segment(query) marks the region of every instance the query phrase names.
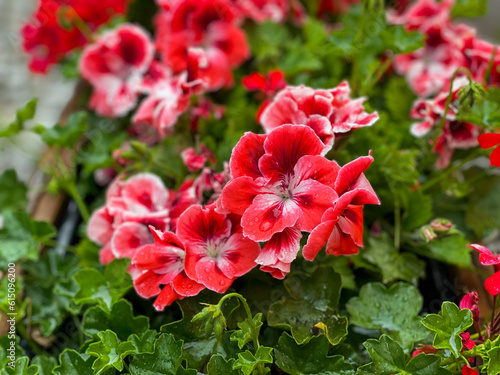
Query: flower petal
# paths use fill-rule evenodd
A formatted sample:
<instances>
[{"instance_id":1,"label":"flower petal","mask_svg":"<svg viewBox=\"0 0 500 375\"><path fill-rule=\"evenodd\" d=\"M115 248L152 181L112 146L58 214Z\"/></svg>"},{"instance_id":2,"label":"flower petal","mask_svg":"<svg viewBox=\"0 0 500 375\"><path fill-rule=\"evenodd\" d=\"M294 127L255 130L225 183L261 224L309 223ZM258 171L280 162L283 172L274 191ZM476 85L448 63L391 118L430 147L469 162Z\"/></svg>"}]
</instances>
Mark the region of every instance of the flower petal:
<instances>
[{"instance_id":1,"label":"flower petal","mask_svg":"<svg viewBox=\"0 0 500 375\"><path fill-rule=\"evenodd\" d=\"M252 204L245 212L242 217L241 224L243 230L243 234L255 241L268 241L275 233L280 232L287 227L293 227L300 215L300 209L296 203L289 199L284 200L281 197L274 194L260 194L254 199Z\"/></svg>"},{"instance_id":2,"label":"flower petal","mask_svg":"<svg viewBox=\"0 0 500 375\"><path fill-rule=\"evenodd\" d=\"M495 296L500 293L500 271L494 274L485 280L485 288L490 295Z\"/></svg>"},{"instance_id":3,"label":"flower petal","mask_svg":"<svg viewBox=\"0 0 500 375\"><path fill-rule=\"evenodd\" d=\"M153 236L145 225L133 222L126 222L117 227L111 240L111 250L116 258L132 258L139 249L143 246L154 242Z\"/></svg>"},{"instance_id":4,"label":"flower petal","mask_svg":"<svg viewBox=\"0 0 500 375\"><path fill-rule=\"evenodd\" d=\"M252 203L253 199L262 191L262 186L258 185L251 177L243 176L231 180L224 188L221 195L221 203L223 208L237 215L243 215L245 211Z\"/></svg>"},{"instance_id":5,"label":"flower petal","mask_svg":"<svg viewBox=\"0 0 500 375\"><path fill-rule=\"evenodd\" d=\"M271 132L267 137L264 143L264 147L266 154L261 157L259 161L259 168L263 175L273 183L281 178L292 174L295 165L302 156L309 155L320 155L324 149L324 145L318 137L310 127L303 125L282 125Z\"/></svg>"},{"instance_id":6,"label":"flower petal","mask_svg":"<svg viewBox=\"0 0 500 375\"><path fill-rule=\"evenodd\" d=\"M259 159L265 154L264 146L264 142L266 138L266 135L260 135L249 132L247 132L240 140L233 149L230 161L230 168L233 179L242 176L249 176L255 179L262 176L258 166Z\"/></svg>"},{"instance_id":7,"label":"flower petal","mask_svg":"<svg viewBox=\"0 0 500 375\"><path fill-rule=\"evenodd\" d=\"M485 133L487 134L482 134L478 137L478 141L481 148L486 149L493 147L500 144L500 132L499 134L491 133Z\"/></svg>"}]
</instances>

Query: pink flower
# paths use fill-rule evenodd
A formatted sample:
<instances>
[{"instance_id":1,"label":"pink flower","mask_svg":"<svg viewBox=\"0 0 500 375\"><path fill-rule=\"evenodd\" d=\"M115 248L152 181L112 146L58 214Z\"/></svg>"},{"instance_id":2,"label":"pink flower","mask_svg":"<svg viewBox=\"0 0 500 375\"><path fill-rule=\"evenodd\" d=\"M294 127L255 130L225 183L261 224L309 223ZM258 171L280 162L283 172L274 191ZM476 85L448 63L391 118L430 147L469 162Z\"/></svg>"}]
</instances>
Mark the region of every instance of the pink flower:
<instances>
[{"instance_id":1,"label":"pink flower","mask_svg":"<svg viewBox=\"0 0 500 375\"><path fill-rule=\"evenodd\" d=\"M478 82L484 82L488 85L500 86L500 49L494 45L478 38L474 38L471 47L465 50L465 53L468 59L468 67L474 80ZM486 75L490 74L486 81Z\"/></svg>"},{"instance_id":2,"label":"pink flower","mask_svg":"<svg viewBox=\"0 0 500 375\"><path fill-rule=\"evenodd\" d=\"M481 134L478 139L479 144L481 148L486 149L490 148L495 147L490 156L490 161L491 165L496 167L500 167L500 134L490 133Z\"/></svg>"},{"instance_id":3,"label":"pink flower","mask_svg":"<svg viewBox=\"0 0 500 375\"><path fill-rule=\"evenodd\" d=\"M215 158L212 152L202 143L200 147L201 151L198 155L195 150L191 147L186 149L181 152L181 156L184 163L190 172L194 172L198 171L204 167L208 159L210 159L212 163L215 163Z\"/></svg>"},{"instance_id":4,"label":"pink flower","mask_svg":"<svg viewBox=\"0 0 500 375\"><path fill-rule=\"evenodd\" d=\"M321 17L327 14L335 15L342 14L348 11L348 10L352 5L357 4L361 2L361 0L321 0L318 8L317 15Z\"/></svg>"},{"instance_id":5,"label":"pink flower","mask_svg":"<svg viewBox=\"0 0 500 375\"><path fill-rule=\"evenodd\" d=\"M160 136L164 136L172 132L173 128L177 121L179 116L188 108L190 96L184 84L186 79L185 75L174 77L158 80L155 84L151 84L150 93L141 103L134 115L132 121L136 124L144 123L153 126L158 132Z\"/></svg>"},{"instance_id":6,"label":"pink flower","mask_svg":"<svg viewBox=\"0 0 500 375\"><path fill-rule=\"evenodd\" d=\"M352 204L379 203L363 173L361 166L356 176L349 165L341 169L336 162L328 160L320 155L325 146L311 128L304 125L283 125L273 130L267 136L246 133L234 148L230 163L233 179L225 186L218 202L218 212L230 212L240 216L244 235L255 241L268 241L256 261L263 271L271 272L275 277L283 278L290 268L290 264L298 253L301 231L312 232L322 223L321 218L333 208L338 196L350 190L356 190L358 195L351 198ZM361 211L354 207L352 211L357 214ZM356 215L357 220L361 219L362 232L362 216ZM357 232L354 238L359 239Z\"/></svg>"},{"instance_id":7,"label":"pink flower","mask_svg":"<svg viewBox=\"0 0 500 375\"><path fill-rule=\"evenodd\" d=\"M242 14L247 17L258 23L266 21L271 21L274 23L283 23L288 15L290 6L289 4L289 0L232 0Z\"/></svg>"},{"instance_id":8,"label":"pink flower","mask_svg":"<svg viewBox=\"0 0 500 375\"><path fill-rule=\"evenodd\" d=\"M156 45L162 56L163 61L176 73L188 70L188 81L201 80L209 91L231 86L233 82L231 69L238 66L249 57L250 53L245 34L238 26L240 15L237 9L227 0L175 0L168 4L161 2L162 9L156 19L157 28Z\"/></svg>"},{"instance_id":9,"label":"pink flower","mask_svg":"<svg viewBox=\"0 0 500 375\"><path fill-rule=\"evenodd\" d=\"M128 0L89 0L85 1L71 0L40 0L38 8L32 19L25 24L21 30L24 51L31 55L29 67L32 72L46 74L50 65L61 61L67 54L75 49L84 45L88 42L88 35L84 35L80 29L75 25L77 21L84 22L90 31L95 31L98 27L106 22L115 15L121 15L126 13ZM61 18L70 27L65 27L60 23Z\"/></svg>"},{"instance_id":10,"label":"pink flower","mask_svg":"<svg viewBox=\"0 0 500 375\"><path fill-rule=\"evenodd\" d=\"M256 265L255 260L260 250L259 244L243 236L238 225L232 223L226 215L215 212L215 205L203 207L199 206L192 206L183 213L179 219L177 229L177 235L184 245L186 249L185 268L187 276L208 288L219 293L225 292L230 286L234 279L247 273Z\"/></svg>"},{"instance_id":11,"label":"pink flower","mask_svg":"<svg viewBox=\"0 0 500 375\"><path fill-rule=\"evenodd\" d=\"M482 265L494 265L496 271L493 275L486 279L485 284L485 288L492 296L496 296L500 291L500 271L497 266L500 265L500 256L493 254L490 250L483 246L477 244L467 245L480 253L479 260Z\"/></svg>"},{"instance_id":12,"label":"pink flower","mask_svg":"<svg viewBox=\"0 0 500 375\"><path fill-rule=\"evenodd\" d=\"M307 243L303 249L303 255L306 260L313 260L326 243L326 253L334 256L356 254L363 245L363 204L380 204L376 195L363 173L374 160L371 156L358 158L342 167L338 173L334 185L335 189L340 196L335 202L333 207L328 209L323 215L320 223L311 233Z\"/></svg>"},{"instance_id":13,"label":"pink flower","mask_svg":"<svg viewBox=\"0 0 500 375\"><path fill-rule=\"evenodd\" d=\"M153 56L153 46L146 32L140 27L130 24L123 24L115 29L106 32L93 43L85 47L79 62L79 68L82 76L93 85L94 91L90 100L90 107L101 115L109 117L120 117L126 115L135 105L141 89L142 76L148 68Z\"/></svg>"},{"instance_id":14,"label":"pink flower","mask_svg":"<svg viewBox=\"0 0 500 375\"><path fill-rule=\"evenodd\" d=\"M141 274L134 281L134 285L138 294L145 298L149 298L154 296L158 296L154 304L155 308L160 311L177 299L181 299L187 296L193 296L199 293L205 287L185 275L184 264L186 252L182 243L174 233L157 231L153 227L149 227L154 237L154 244L146 245L136 252L131 263ZM159 287L163 285L163 289Z\"/></svg>"},{"instance_id":15,"label":"pink flower","mask_svg":"<svg viewBox=\"0 0 500 375\"><path fill-rule=\"evenodd\" d=\"M391 23L404 25L407 30L412 31L417 30L426 35L425 46L409 54L397 55L394 60L394 68L400 74L405 75L409 85L418 96L426 97L435 93L449 85L450 79L457 68L467 66L467 59L465 55L465 49L472 45L475 37L475 30L463 24L455 25L451 23L451 8L453 4L453 0L447 0L440 2L433 0L419 0L401 14L389 13L388 18Z\"/></svg>"},{"instance_id":16,"label":"pink flower","mask_svg":"<svg viewBox=\"0 0 500 375\"><path fill-rule=\"evenodd\" d=\"M302 85L297 87L290 86L279 92L272 103L266 107L260 118L260 122L267 133L284 124L306 125L312 128L323 144L322 155L326 154L333 146L335 133L343 133L366 126L370 126L379 119L376 112L370 114L364 111L363 104L364 98L350 99L350 88L346 81L335 88L327 90L323 89L314 89Z\"/></svg>"},{"instance_id":17,"label":"pink flower","mask_svg":"<svg viewBox=\"0 0 500 375\"><path fill-rule=\"evenodd\" d=\"M452 99L447 113L445 115L446 103L449 94L449 90L442 90L434 99L418 100L414 103L411 113L412 118L424 120L413 124L411 130L412 134L418 137L425 135L433 128L438 126L443 116L446 118L444 125L443 130L434 146L434 151L439 153L440 156L436 164L437 168L446 168L450 162L455 149L465 149L473 147L478 144L477 138L480 132L480 127L475 125L456 120L456 116L458 109L456 105L459 95L460 89L468 84L468 79L462 76L455 79L452 89Z\"/></svg>"}]
</instances>

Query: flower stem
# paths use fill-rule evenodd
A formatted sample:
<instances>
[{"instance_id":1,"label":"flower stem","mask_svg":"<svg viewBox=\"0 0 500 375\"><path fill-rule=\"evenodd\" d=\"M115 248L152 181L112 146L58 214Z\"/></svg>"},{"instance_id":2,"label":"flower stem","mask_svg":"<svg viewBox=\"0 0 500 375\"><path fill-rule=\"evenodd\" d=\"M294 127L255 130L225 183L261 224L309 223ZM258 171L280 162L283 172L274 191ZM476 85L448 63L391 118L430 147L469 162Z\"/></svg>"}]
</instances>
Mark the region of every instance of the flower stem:
<instances>
[{"instance_id":1,"label":"flower stem","mask_svg":"<svg viewBox=\"0 0 500 375\"><path fill-rule=\"evenodd\" d=\"M84 221L86 222L90 219L90 215L86 205L83 199L77 189L74 183L75 182L68 182L68 183L65 187L66 192L71 196L77 205L80 213Z\"/></svg>"}]
</instances>

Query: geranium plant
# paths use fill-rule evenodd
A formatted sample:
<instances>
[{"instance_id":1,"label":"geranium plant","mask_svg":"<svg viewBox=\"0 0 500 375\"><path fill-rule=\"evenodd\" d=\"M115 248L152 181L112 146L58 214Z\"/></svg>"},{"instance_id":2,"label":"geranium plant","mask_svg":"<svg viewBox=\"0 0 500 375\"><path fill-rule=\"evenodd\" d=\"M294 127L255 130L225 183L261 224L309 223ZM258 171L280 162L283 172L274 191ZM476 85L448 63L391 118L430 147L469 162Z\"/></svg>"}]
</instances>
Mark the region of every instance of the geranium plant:
<instances>
[{"instance_id":1,"label":"geranium plant","mask_svg":"<svg viewBox=\"0 0 500 375\"><path fill-rule=\"evenodd\" d=\"M498 167L500 163L500 50L454 18L484 14L485 1L459 0L348 0L109 0L105 1L41 0L34 16L22 29L23 48L30 57L30 69L36 74L59 68L68 79L79 80L69 118L52 127L31 124L38 102L33 98L0 133L1 137L14 137L20 132L36 132L47 145L52 158L41 166L47 176L46 192L65 193L78 208L78 228L68 231L63 223L36 221L27 214L27 187L9 170L0 177L0 269L5 270L0 297L0 309L13 328L0 338L1 374L247 374L500 374L500 310L496 303L500 287L500 257L487 248L500 227ZM497 267L479 291L450 279L449 268L475 270L482 278L488 271L474 267L472 248L478 251L480 264ZM454 285L451 297L442 294L443 280Z\"/></svg>"}]
</instances>

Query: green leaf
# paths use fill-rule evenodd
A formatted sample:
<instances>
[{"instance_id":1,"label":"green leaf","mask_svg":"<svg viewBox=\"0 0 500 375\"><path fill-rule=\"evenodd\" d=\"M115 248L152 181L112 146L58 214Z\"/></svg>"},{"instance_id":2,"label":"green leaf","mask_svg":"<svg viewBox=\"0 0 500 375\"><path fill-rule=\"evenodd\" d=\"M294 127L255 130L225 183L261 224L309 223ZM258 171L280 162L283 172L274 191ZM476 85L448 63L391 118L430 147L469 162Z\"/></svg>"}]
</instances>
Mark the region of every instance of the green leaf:
<instances>
[{"instance_id":1,"label":"green leaf","mask_svg":"<svg viewBox=\"0 0 500 375\"><path fill-rule=\"evenodd\" d=\"M484 237L487 231L498 228L500 227L500 201L498 198L498 192L500 185L500 176L490 176L492 177L483 178L478 182L472 185L466 210L466 222L467 226L474 230L475 234L479 237Z\"/></svg>"},{"instance_id":2,"label":"green leaf","mask_svg":"<svg viewBox=\"0 0 500 375\"><path fill-rule=\"evenodd\" d=\"M212 356L207 366L207 375L217 375L221 374L228 375L238 375L241 373L237 370L234 370L233 367L235 360L233 358L226 360L221 354L217 354Z\"/></svg>"},{"instance_id":3,"label":"green leaf","mask_svg":"<svg viewBox=\"0 0 500 375\"><path fill-rule=\"evenodd\" d=\"M231 341L237 341L239 349L241 349L249 342L253 340L253 334L252 330L254 326L258 332L263 324L262 321L262 313L257 313L253 318L253 325L251 325L248 318L242 322L237 324L240 329L233 332L231 336Z\"/></svg>"},{"instance_id":4,"label":"green leaf","mask_svg":"<svg viewBox=\"0 0 500 375\"><path fill-rule=\"evenodd\" d=\"M292 337L286 333L283 333L280 338L275 350L276 365L282 370L291 375L312 374L320 374L343 375L354 374L353 367L345 362L343 357L339 355L333 356L328 356L329 346L328 342L324 336L313 337L308 343L299 346Z\"/></svg>"},{"instance_id":5,"label":"green leaf","mask_svg":"<svg viewBox=\"0 0 500 375\"><path fill-rule=\"evenodd\" d=\"M149 354L145 353L136 355L133 359L129 366L131 375L175 375L177 369L180 365L181 359L183 342L175 340L173 335L169 334L161 334L155 342L155 350L153 354Z\"/></svg>"},{"instance_id":6,"label":"green leaf","mask_svg":"<svg viewBox=\"0 0 500 375\"><path fill-rule=\"evenodd\" d=\"M292 299L284 299L274 303L270 306L268 314L268 324L273 327L291 330L292 335L298 344L307 343L317 332L316 326L319 322L328 336L329 341L334 345L338 344L347 334L347 319L343 317L337 317L336 310L340 296L341 282L340 275L328 267L318 267L310 277L299 273L294 277L288 277L284 283Z\"/></svg>"},{"instance_id":7,"label":"green leaf","mask_svg":"<svg viewBox=\"0 0 500 375\"><path fill-rule=\"evenodd\" d=\"M478 17L483 15L486 13L488 5L487 0L456 0L452 9L452 17Z\"/></svg>"},{"instance_id":8,"label":"green leaf","mask_svg":"<svg viewBox=\"0 0 500 375\"><path fill-rule=\"evenodd\" d=\"M440 349L449 349L455 357L458 357L462 348L462 341L460 334L473 324L473 319L471 311L468 309L461 309L453 303L449 302L444 302L440 314L430 314L422 319L422 324L435 333L433 344L434 347Z\"/></svg>"},{"instance_id":9,"label":"green leaf","mask_svg":"<svg viewBox=\"0 0 500 375\"><path fill-rule=\"evenodd\" d=\"M19 347L20 338L16 335L14 339L8 337L10 336L6 334L0 337L0 368L3 368L13 361L15 361L15 358L19 358L25 355L24 351L20 345ZM14 349L15 353L14 358L9 358L11 354L10 349L12 345L12 342L14 342Z\"/></svg>"},{"instance_id":10,"label":"green leaf","mask_svg":"<svg viewBox=\"0 0 500 375\"><path fill-rule=\"evenodd\" d=\"M153 330L148 330L140 336L133 334L129 337L129 341L136 347L135 354L147 353L151 354L154 353L154 343L157 335L157 331Z\"/></svg>"},{"instance_id":11,"label":"green leaf","mask_svg":"<svg viewBox=\"0 0 500 375\"><path fill-rule=\"evenodd\" d=\"M38 127L34 130L41 135L44 142L50 146L54 146L57 145L66 148L73 148L88 128L87 121L88 112L81 111L70 114L67 122L64 126L60 125L56 125L50 128L45 128L41 126Z\"/></svg>"},{"instance_id":12,"label":"green leaf","mask_svg":"<svg viewBox=\"0 0 500 375\"><path fill-rule=\"evenodd\" d=\"M37 259L38 255L38 248L39 244L30 231L35 230L35 235L50 235L50 233L45 232L41 229L46 229L50 227L42 225L39 227L38 222L31 220L26 212L22 211L6 211L2 213L3 221L3 228L0 229L0 269L6 269L9 263L14 263L21 259Z\"/></svg>"},{"instance_id":13,"label":"green leaf","mask_svg":"<svg viewBox=\"0 0 500 375\"><path fill-rule=\"evenodd\" d=\"M440 367L441 358L433 355L419 355L413 358L406 365L406 360L404 352L400 345L387 335L382 335L379 340L373 339L369 339L363 344L366 348L372 360L372 362L359 368L357 374L362 375L372 375L370 374L385 375L397 374L406 375L446 375L452 373Z\"/></svg>"},{"instance_id":14,"label":"green leaf","mask_svg":"<svg viewBox=\"0 0 500 375\"><path fill-rule=\"evenodd\" d=\"M500 347L495 347L487 352L488 358L489 356L489 361L487 369L487 374L490 375L498 375L500 372Z\"/></svg>"},{"instance_id":15,"label":"green leaf","mask_svg":"<svg viewBox=\"0 0 500 375\"><path fill-rule=\"evenodd\" d=\"M108 329L115 332L121 341L126 341L132 333L140 336L149 329L149 318L142 316L134 317L132 306L128 301L122 299L113 304L110 313L99 306L93 307L87 310L83 316L82 325L83 332L90 336L94 336L99 332Z\"/></svg>"},{"instance_id":16,"label":"green leaf","mask_svg":"<svg viewBox=\"0 0 500 375\"><path fill-rule=\"evenodd\" d=\"M72 278L79 268L77 264L77 258L72 255L63 256L54 251L45 251L39 260L26 262L23 267L26 272L25 279L25 291L32 303L31 322L34 325L38 325L41 331L44 336L49 336L54 333L57 327L61 325L68 316L70 311L74 308L71 298L67 295L62 294L68 284L72 284Z\"/></svg>"},{"instance_id":17,"label":"green leaf","mask_svg":"<svg viewBox=\"0 0 500 375\"><path fill-rule=\"evenodd\" d=\"M124 358L130 354L135 353L136 347L129 341L120 342L115 332L107 330L98 333L97 335L100 341L90 344L87 349L86 353L97 357L92 366L92 368L96 374L101 374L105 371L112 368L122 371L124 367Z\"/></svg>"},{"instance_id":18,"label":"green leaf","mask_svg":"<svg viewBox=\"0 0 500 375\"><path fill-rule=\"evenodd\" d=\"M387 375L400 373L405 370L405 355L401 346L390 337L386 335L382 335L379 340L373 339L369 339L363 344L367 350L372 360L372 363L362 367L362 374L367 374L371 372L381 375Z\"/></svg>"},{"instance_id":19,"label":"green leaf","mask_svg":"<svg viewBox=\"0 0 500 375\"><path fill-rule=\"evenodd\" d=\"M401 280L409 282L413 284L417 284L419 279L425 276L425 263L417 258L414 254L408 253L401 253L394 247L393 240L384 232L380 238L370 237L365 250L361 253L363 258L375 265L381 270L383 283L389 283L396 280Z\"/></svg>"},{"instance_id":20,"label":"green leaf","mask_svg":"<svg viewBox=\"0 0 500 375\"><path fill-rule=\"evenodd\" d=\"M84 359L81 354L72 349L65 349L60 355L59 359L60 365L54 369L54 375L95 375L92 369L92 365L94 358L90 356L88 358Z\"/></svg>"},{"instance_id":21,"label":"green leaf","mask_svg":"<svg viewBox=\"0 0 500 375\"><path fill-rule=\"evenodd\" d=\"M256 351L255 355L248 350L242 353L238 353L238 358L233 365L233 369L240 369L244 375L250 375L253 371L256 366L261 363L273 363L273 358L271 354L273 348L261 346Z\"/></svg>"},{"instance_id":22,"label":"green leaf","mask_svg":"<svg viewBox=\"0 0 500 375\"><path fill-rule=\"evenodd\" d=\"M29 358L25 356L15 359L15 364L14 368L7 366L1 370L0 375L35 375L39 374L38 366L28 366L29 362Z\"/></svg>"},{"instance_id":23,"label":"green leaf","mask_svg":"<svg viewBox=\"0 0 500 375\"><path fill-rule=\"evenodd\" d=\"M36 366L38 366L39 370L38 375L52 375L54 369L57 365L57 361L56 359L52 357L48 357L44 355L40 355L42 356L37 356L32 360L32 364Z\"/></svg>"},{"instance_id":24,"label":"green leaf","mask_svg":"<svg viewBox=\"0 0 500 375\"><path fill-rule=\"evenodd\" d=\"M416 287L402 282L397 282L387 289L382 283L370 283L363 286L360 291L359 297L354 297L350 299L346 305L347 310L351 316L350 321L352 324L371 329L378 329L388 331L390 335L400 343L405 350L409 350L413 343L423 339L428 335L428 331L422 326L418 314L422 307L423 302L421 294Z\"/></svg>"},{"instance_id":25,"label":"green leaf","mask_svg":"<svg viewBox=\"0 0 500 375\"><path fill-rule=\"evenodd\" d=\"M409 117L408 115L415 99L415 95L411 90L403 77L391 77L383 93L384 94L385 104L391 115L396 121L409 122Z\"/></svg>"},{"instance_id":26,"label":"green leaf","mask_svg":"<svg viewBox=\"0 0 500 375\"><path fill-rule=\"evenodd\" d=\"M53 357L48 357L45 355L37 355L31 362L32 365L38 366L38 375L52 375L55 367L57 366L57 360Z\"/></svg>"},{"instance_id":27,"label":"green leaf","mask_svg":"<svg viewBox=\"0 0 500 375\"><path fill-rule=\"evenodd\" d=\"M238 351L238 347L236 343L229 340L229 333L223 332L223 340L219 341L212 333L212 325L210 321L208 325L208 331L204 321L192 321L193 317L201 311L201 303L208 304L217 304L220 299L220 295L215 293L202 292L197 296L178 301L178 305L181 307L183 319L164 325L160 328L161 332L165 332L173 334L176 340L182 340L186 343L183 348L183 359L187 360L189 367L194 368L199 368L208 361L212 354L219 353L225 356L229 353L234 353ZM240 306L238 299L232 298L224 302L221 309L224 316L229 317L234 310Z\"/></svg>"},{"instance_id":28,"label":"green leaf","mask_svg":"<svg viewBox=\"0 0 500 375\"><path fill-rule=\"evenodd\" d=\"M390 44L390 49L395 53L408 53L416 50L424 46L425 36L417 31L407 31L404 26L400 25L396 25L392 26L388 26L387 33L384 35L388 44Z\"/></svg>"},{"instance_id":29,"label":"green leaf","mask_svg":"<svg viewBox=\"0 0 500 375\"><path fill-rule=\"evenodd\" d=\"M127 271L130 259L123 258L114 260L106 266L103 274L94 269L86 268L80 270L74 277L74 278L80 289L75 296L74 299L77 304L96 303L100 305L105 311L110 311L112 304L122 297L132 286L132 280Z\"/></svg>"},{"instance_id":30,"label":"green leaf","mask_svg":"<svg viewBox=\"0 0 500 375\"><path fill-rule=\"evenodd\" d=\"M0 210L3 211L10 209L10 210L23 209L27 206L27 188L25 184L18 180L17 176L16 171L11 169L12 170L6 170L0 177Z\"/></svg>"},{"instance_id":31,"label":"green leaf","mask_svg":"<svg viewBox=\"0 0 500 375\"><path fill-rule=\"evenodd\" d=\"M440 367L441 359L440 357L433 355L426 355L420 354L411 359L407 365L405 370L407 374L416 375L451 375L451 372L445 369Z\"/></svg>"},{"instance_id":32,"label":"green leaf","mask_svg":"<svg viewBox=\"0 0 500 375\"><path fill-rule=\"evenodd\" d=\"M438 259L445 262L462 266L469 266L471 262L471 258L469 248L465 246L469 243L462 233L459 233L451 235L446 235L433 240L427 245L432 254Z\"/></svg>"},{"instance_id":33,"label":"green leaf","mask_svg":"<svg viewBox=\"0 0 500 375\"><path fill-rule=\"evenodd\" d=\"M15 120L9 124L8 128L0 131L0 137L9 137L18 133L24 129L24 122L33 119L35 113L38 100L39 99L35 98L29 101L25 106L17 111Z\"/></svg>"},{"instance_id":34,"label":"green leaf","mask_svg":"<svg viewBox=\"0 0 500 375\"><path fill-rule=\"evenodd\" d=\"M402 225L404 230L413 230L429 222L433 216L432 205L432 200L430 196L424 194L421 189L416 189L418 190L410 191L402 197L404 200L405 212L404 212Z\"/></svg>"}]
</instances>

